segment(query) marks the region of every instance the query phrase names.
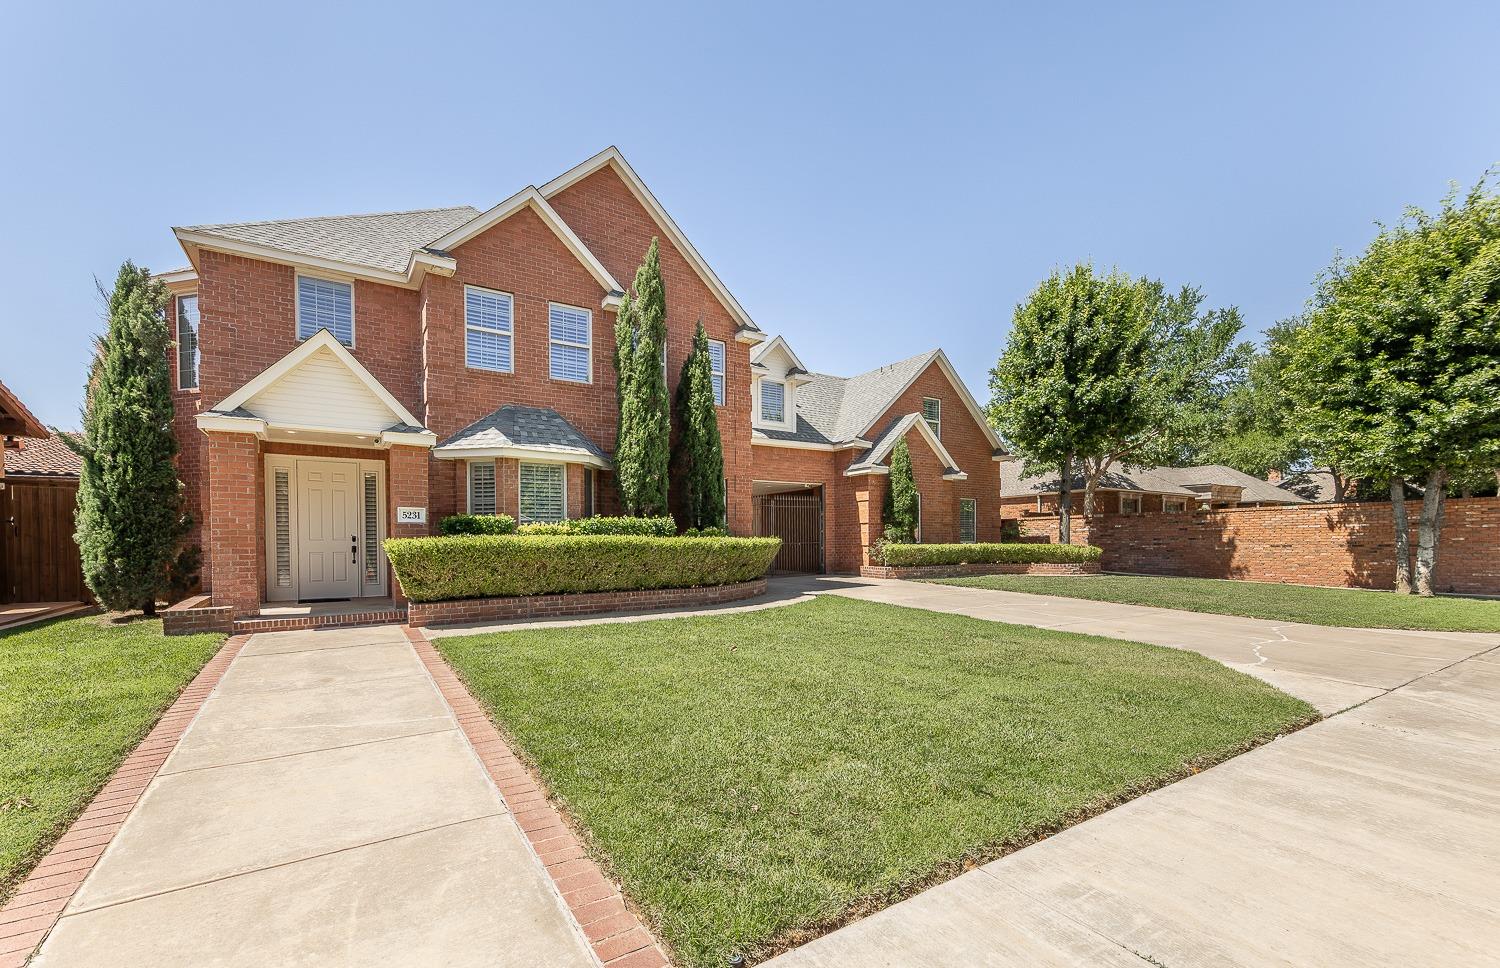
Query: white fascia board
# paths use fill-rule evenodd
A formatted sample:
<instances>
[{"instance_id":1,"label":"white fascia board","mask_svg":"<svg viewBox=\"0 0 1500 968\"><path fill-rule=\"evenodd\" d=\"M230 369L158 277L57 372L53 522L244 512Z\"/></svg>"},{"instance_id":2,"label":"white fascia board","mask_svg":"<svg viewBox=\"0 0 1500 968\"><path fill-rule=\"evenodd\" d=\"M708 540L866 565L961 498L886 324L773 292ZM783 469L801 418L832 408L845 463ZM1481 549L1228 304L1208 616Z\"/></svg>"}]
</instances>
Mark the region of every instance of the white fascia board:
<instances>
[{"instance_id":1,"label":"white fascia board","mask_svg":"<svg viewBox=\"0 0 1500 968\"><path fill-rule=\"evenodd\" d=\"M751 442L752 446L776 447L790 449L800 449L833 452L859 448L870 448L871 442L861 439L856 439L841 443L821 443L815 442L779 440L763 436L752 435Z\"/></svg>"},{"instance_id":2,"label":"white fascia board","mask_svg":"<svg viewBox=\"0 0 1500 968\"><path fill-rule=\"evenodd\" d=\"M913 427L917 428L933 451L945 467L957 468L957 464L920 414L912 413L902 418L891 433L887 434L880 447L866 458L866 462L875 463L884 459L894 447L896 442L905 437ZM948 479L966 479L967 475L959 469L956 474L963 474L963 477L944 475Z\"/></svg>"},{"instance_id":3,"label":"white fascia board","mask_svg":"<svg viewBox=\"0 0 1500 968\"><path fill-rule=\"evenodd\" d=\"M957 471L952 473L946 473L942 476L944 480L959 481L968 480L967 472Z\"/></svg>"},{"instance_id":4,"label":"white fascia board","mask_svg":"<svg viewBox=\"0 0 1500 968\"><path fill-rule=\"evenodd\" d=\"M539 191L544 198L550 198L606 166L611 166L634 195L739 325L752 332L760 332L747 313L627 162L616 147L611 146L540 187Z\"/></svg>"},{"instance_id":5,"label":"white fascia board","mask_svg":"<svg viewBox=\"0 0 1500 968\"><path fill-rule=\"evenodd\" d=\"M329 273L338 277L376 282L400 288L417 289L428 270L440 275L451 276L456 270L456 261L424 252L414 252L404 273L355 264L212 235L174 228L174 233L191 262L197 266L199 249L206 249L321 273Z\"/></svg>"},{"instance_id":6,"label":"white fascia board","mask_svg":"<svg viewBox=\"0 0 1500 968\"><path fill-rule=\"evenodd\" d=\"M250 434L263 439L267 432L267 422L261 418L232 416L203 411L194 418L199 431L208 432L225 432Z\"/></svg>"},{"instance_id":7,"label":"white fascia board","mask_svg":"<svg viewBox=\"0 0 1500 968\"><path fill-rule=\"evenodd\" d=\"M316 352L327 348L373 393L395 414L399 422L418 427L422 423L403 406L328 330L322 329L289 353L218 404L213 409L223 411L233 410L276 382Z\"/></svg>"},{"instance_id":8,"label":"white fascia board","mask_svg":"<svg viewBox=\"0 0 1500 968\"><path fill-rule=\"evenodd\" d=\"M892 401L898 400L934 362L938 364L973 418L980 428L993 449L1002 449L1002 444L988 423L983 413L942 349L934 350L928 363L919 368L899 391L891 396ZM868 433L884 414L883 410L861 431L861 435Z\"/></svg>"},{"instance_id":9,"label":"white fascia board","mask_svg":"<svg viewBox=\"0 0 1500 968\"><path fill-rule=\"evenodd\" d=\"M172 294L179 295L191 293L197 289L199 276L194 268L186 268L157 274L152 278L163 283Z\"/></svg>"},{"instance_id":10,"label":"white fascia board","mask_svg":"<svg viewBox=\"0 0 1500 968\"><path fill-rule=\"evenodd\" d=\"M791 364L793 368L806 371L808 369L792 349L783 336L777 335L768 342L762 343L752 353L751 360L753 364L758 364L773 352L779 349Z\"/></svg>"},{"instance_id":11,"label":"white fascia board","mask_svg":"<svg viewBox=\"0 0 1500 968\"><path fill-rule=\"evenodd\" d=\"M489 458L505 458L579 464L606 470L612 469L611 463L587 451L560 450L543 448L507 447L475 447L448 446L435 448L432 453L434 458L446 460L467 460Z\"/></svg>"},{"instance_id":12,"label":"white fascia board","mask_svg":"<svg viewBox=\"0 0 1500 968\"><path fill-rule=\"evenodd\" d=\"M876 465L864 467L853 466L845 471L845 476L851 477L873 475L889 475L889 468L883 465Z\"/></svg>"},{"instance_id":13,"label":"white fascia board","mask_svg":"<svg viewBox=\"0 0 1500 968\"><path fill-rule=\"evenodd\" d=\"M611 274L550 205L536 187L529 186L430 244L429 248L450 251L495 226L522 210L530 207L564 245L589 272L607 294L623 293L623 289Z\"/></svg>"},{"instance_id":14,"label":"white fascia board","mask_svg":"<svg viewBox=\"0 0 1500 968\"><path fill-rule=\"evenodd\" d=\"M734 339L738 342L753 345L762 344L766 339L766 335L758 330L753 330L743 326L739 326L736 330Z\"/></svg>"},{"instance_id":15,"label":"white fascia board","mask_svg":"<svg viewBox=\"0 0 1500 968\"><path fill-rule=\"evenodd\" d=\"M409 432L383 431L379 436L380 443L384 445L403 445L424 447L429 449L436 446L437 438L431 431Z\"/></svg>"}]
</instances>

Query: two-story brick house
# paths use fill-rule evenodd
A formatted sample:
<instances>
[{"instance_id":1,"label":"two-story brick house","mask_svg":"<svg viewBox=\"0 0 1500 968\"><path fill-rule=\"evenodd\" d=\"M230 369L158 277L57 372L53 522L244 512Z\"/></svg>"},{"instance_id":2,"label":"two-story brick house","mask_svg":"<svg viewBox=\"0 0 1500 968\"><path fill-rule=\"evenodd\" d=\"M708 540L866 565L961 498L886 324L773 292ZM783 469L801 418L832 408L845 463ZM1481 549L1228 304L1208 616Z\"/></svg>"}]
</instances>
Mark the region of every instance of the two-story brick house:
<instances>
[{"instance_id":1,"label":"two-story brick house","mask_svg":"<svg viewBox=\"0 0 1500 968\"><path fill-rule=\"evenodd\" d=\"M384 537L429 534L442 517L457 512L506 513L525 521L618 512L611 470L617 407L612 355L615 311L651 240L658 237L668 308L667 375L673 388L700 318L711 340L728 495L728 526L735 533L784 530L791 517L775 513L796 495L816 502L817 555L800 558L800 568L857 568L876 536L888 450L903 434L912 442L927 540L989 540L998 537L996 440L940 350L848 380L805 372L783 340L768 340L618 152L612 147L540 187L529 187L484 212L466 208L175 228L192 267L161 276L173 293L167 319L177 338L173 359L181 471L204 553L204 584L217 602L251 615L265 602L398 596L379 546Z\"/></svg>"}]
</instances>

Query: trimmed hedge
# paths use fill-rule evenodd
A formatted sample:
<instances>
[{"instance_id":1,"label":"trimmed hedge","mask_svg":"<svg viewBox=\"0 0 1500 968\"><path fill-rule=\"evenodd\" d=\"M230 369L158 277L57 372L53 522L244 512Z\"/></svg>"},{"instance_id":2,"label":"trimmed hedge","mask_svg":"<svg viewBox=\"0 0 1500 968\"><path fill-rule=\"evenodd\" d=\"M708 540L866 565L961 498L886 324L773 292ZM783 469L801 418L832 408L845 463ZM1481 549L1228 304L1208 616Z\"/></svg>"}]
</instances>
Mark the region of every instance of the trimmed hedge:
<instances>
[{"instance_id":1,"label":"trimmed hedge","mask_svg":"<svg viewBox=\"0 0 1500 968\"><path fill-rule=\"evenodd\" d=\"M521 525L516 533L529 536L544 535L629 535L659 537L671 537L677 534L676 522L670 516L650 517L635 517L623 516L609 517L602 516L588 518L568 519L557 522L537 522Z\"/></svg>"},{"instance_id":2,"label":"trimmed hedge","mask_svg":"<svg viewBox=\"0 0 1500 968\"><path fill-rule=\"evenodd\" d=\"M985 543L957 544L902 544L886 543L879 548L878 559L882 565L898 567L941 565L1005 563L1010 564L1050 563L1065 564L1097 562L1102 554L1102 549L1092 545Z\"/></svg>"},{"instance_id":3,"label":"trimmed hedge","mask_svg":"<svg viewBox=\"0 0 1500 968\"><path fill-rule=\"evenodd\" d=\"M737 583L765 576L781 545L778 538L700 538L623 535L517 535L386 539L385 548L402 589L411 600L421 602L453 599L707 586Z\"/></svg>"},{"instance_id":4,"label":"trimmed hedge","mask_svg":"<svg viewBox=\"0 0 1500 968\"><path fill-rule=\"evenodd\" d=\"M502 514L493 515L457 514L445 517L441 520L439 528L441 534L446 536L459 535L502 535L516 533L517 523L511 516Z\"/></svg>"}]
</instances>

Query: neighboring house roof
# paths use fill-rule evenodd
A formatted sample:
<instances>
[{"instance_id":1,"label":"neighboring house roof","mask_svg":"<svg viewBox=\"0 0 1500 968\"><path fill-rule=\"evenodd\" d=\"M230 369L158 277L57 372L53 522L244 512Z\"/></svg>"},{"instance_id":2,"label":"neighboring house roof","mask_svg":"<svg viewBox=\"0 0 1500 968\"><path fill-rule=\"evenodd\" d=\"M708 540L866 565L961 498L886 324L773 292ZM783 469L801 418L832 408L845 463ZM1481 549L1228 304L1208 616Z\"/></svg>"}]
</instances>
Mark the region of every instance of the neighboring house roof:
<instances>
[{"instance_id":1,"label":"neighboring house roof","mask_svg":"<svg viewBox=\"0 0 1500 968\"><path fill-rule=\"evenodd\" d=\"M1278 487L1262 479L1227 466L1210 464L1187 467L1158 467L1153 469L1157 475L1182 486L1219 484L1241 487L1241 503L1307 503L1306 498Z\"/></svg>"},{"instance_id":2,"label":"neighboring house roof","mask_svg":"<svg viewBox=\"0 0 1500 968\"><path fill-rule=\"evenodd\" d=\"M1298 495L1282 491L1265 481L1223 465L1202 465L1190 467L1117 467L1105 474L1097 489L1200 498L1206 496L1191 486L1224 485L1241 488L1241 503L1305 503ZM1056 474L1023 476L1021 459L1013 459L1001 463L1001 498L1055 493L1060 490L1060 476ZM1085 485L1083 473L1076 473L1072 482L1073 489L1081 493Z\"/></svg>"},{"instance_id":3,"label":"neighboring house roof","mask_svg":"<svg viewBox=\"0 0 1500 968\"><path fill-rule=\"evenodd\" d=\"M1276 487L1286 493L1298 496L1307 501L1324 503L1336 501L1337 489L1332 471L1328 469L1312 469L1287 476Z\"/></svg>"},{"instance_id":4,"label":"neighboring house roof","mask_svg":"<svg viewBox=\"0 0 1500 968\"><path fill-rule=\"evenodd\" d=\"M356 215L187 226L179 231L258 245L269 248L392 272L404 272L413 253L478 217L481 213L469 205L446 208Z\"/></svg>"},{"instance_id":5,"label":"neighboring house roof","mask_svg":"<svg viewBox=\"0 0 1500 968\"><path fill-rule=\"evenodd\" d=\"M0 381L0 435L8 436L45 437L49 436L48 430L4 384Z\"/></svg>"},{"instance_id":6,"label":"neighboring house roof","mask_svg":"<svg viewBox=\"0 0 1500 968\"><path fill-rule=\"evenodd\" d=\"M570 461L608 469L610 465L609 457L556 410L516 405L505 405L458 431L438 445L433 452L434 457L453 459L484 457L524 457Z\"/></svg>"},{"instance_id":7,"label":"neighboring house roof","mask_svg":"<svg viewBox=\"0 0 1500 968\"><path fill-rule=\"evenodd\" d=\"M4 476L78 477L81 473L81 459L58 437L49 435L44 437L17 437L20 448L6 447L3 451Z\"/></svg>"}]
</instances>

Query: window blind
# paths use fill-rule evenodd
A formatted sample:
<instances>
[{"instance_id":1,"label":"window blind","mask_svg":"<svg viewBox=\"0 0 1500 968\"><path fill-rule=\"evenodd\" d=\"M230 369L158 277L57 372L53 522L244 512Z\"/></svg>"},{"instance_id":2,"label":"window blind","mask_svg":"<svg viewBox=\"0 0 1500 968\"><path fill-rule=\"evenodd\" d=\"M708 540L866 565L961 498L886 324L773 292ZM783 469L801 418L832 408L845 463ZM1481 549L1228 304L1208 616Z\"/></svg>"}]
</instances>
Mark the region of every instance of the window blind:
<instances>
[{"instance_id":1,"label":"window blind","mask_svg":"<svg viewBox=\"0 0 1500 968\"><path fill-rule=\"evenodd\" d=\"M297 280L298 298L297 309L298 339L308 339L322 329L327 329L345 346L353 346L353 304L352 285L348 283L301 276Z\"/></svg>"}]
</instances>

